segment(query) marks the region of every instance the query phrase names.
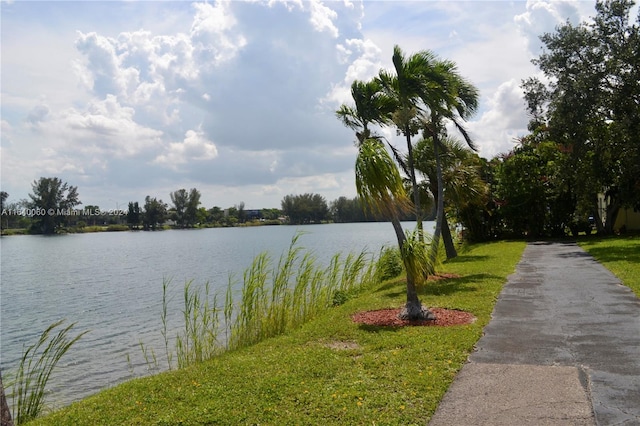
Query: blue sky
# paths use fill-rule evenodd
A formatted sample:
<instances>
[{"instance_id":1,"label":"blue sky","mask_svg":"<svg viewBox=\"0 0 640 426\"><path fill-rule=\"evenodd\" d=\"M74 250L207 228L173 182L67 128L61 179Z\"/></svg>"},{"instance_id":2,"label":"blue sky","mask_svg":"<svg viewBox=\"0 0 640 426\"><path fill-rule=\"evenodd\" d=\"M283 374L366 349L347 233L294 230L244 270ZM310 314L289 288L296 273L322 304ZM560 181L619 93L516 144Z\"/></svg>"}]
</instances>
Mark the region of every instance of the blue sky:
<instances>
[{"instance_id":1,"label":"blue sky","mask_svg":"<svg viewBox=\"0 0 640 426\"><path fill-rule=\"evenodd\" d=\"M538 73L530 60L540 53L539 35L568 20L575 23L594 15L594 1L298 1L269 1L39 2L25 1L1 2L1 184L12 202L28 196L32 182L42 176L57 176L78 187L82 203L113 209L149 195L170 201L169 192L182 188L199 188L204 207L229 207L244 202L247 208L279 207L285 194L320 193L330 202L340 196L355 197L353 170L356 153L353 134L333 116L340 103L349 102L349 87L354 78L369 79L382 68L390 69L393 45L398 44L407 54L426 49L457 63L460 73L481 89L480 111L467 125L483 157L490 158L513 148L513 139L526 133L527 118L519 86L522 79ZM394 129L381 130L389 139L395 140Z\"/></svg>"}]
</instances>

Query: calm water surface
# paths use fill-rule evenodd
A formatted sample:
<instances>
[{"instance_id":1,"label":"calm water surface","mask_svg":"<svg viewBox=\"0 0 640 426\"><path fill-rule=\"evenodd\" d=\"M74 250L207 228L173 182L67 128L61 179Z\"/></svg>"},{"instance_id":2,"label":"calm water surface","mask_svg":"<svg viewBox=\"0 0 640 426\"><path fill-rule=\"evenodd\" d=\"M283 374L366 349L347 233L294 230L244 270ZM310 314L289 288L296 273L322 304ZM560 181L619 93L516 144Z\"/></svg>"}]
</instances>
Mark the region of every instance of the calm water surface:
<instances>
[{"instance_id":1,"label":"calm water surface","mask_svg":"<svg viewBox=\"0 0 640 426\"><path fill-rule=\"evenodd\" d=\"M171 279L170 293L172 297L168 322L177 328L180 324L183 284L190 279L198 286L209 280L213 290L225 291L230 275L238 281L255 256L267 250L276 261L299 231L304 233L299 240L299 246L313 253L321 264L326 264L334 254L366 251L377 255L381 247L395 244L392 226L388 223L357 223L302 226L274 226L150 232L131 232L76 234L57 236L16 236L0 238L0 300L1 312L0 359L3 375L17 365L24 346L33 344L43 330L53 322L62 319L76 323L75 332L89 330L63 358L51 381L49 402L57 406L71 402L128 379L150 373L140 347L140 342L155 350L161 368L166 368L161 330L162 285L164 279ZM412 228L414 223L407 223L406 228Z\"/></svg>"}]
</instances>

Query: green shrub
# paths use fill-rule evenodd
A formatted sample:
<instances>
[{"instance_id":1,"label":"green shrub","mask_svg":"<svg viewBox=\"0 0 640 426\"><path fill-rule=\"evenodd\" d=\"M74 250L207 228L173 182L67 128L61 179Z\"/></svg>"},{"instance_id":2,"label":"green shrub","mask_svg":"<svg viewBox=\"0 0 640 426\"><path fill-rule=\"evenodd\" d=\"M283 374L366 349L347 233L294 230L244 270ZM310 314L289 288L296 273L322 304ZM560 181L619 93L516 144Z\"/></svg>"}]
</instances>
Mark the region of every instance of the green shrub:
<instances>
[{"instance_id":1,"label":"green shrub","mask_svg":"<svg viewBox=\"0 0 640 426\"><path fill-rule=\"evenodd\" d=\"M380 281L383 281L397 277L403 272L403 264L398 248L386 247L382 249L382 250L376 266L376 270L377 276Z\"/></svg>"}]
</instances>

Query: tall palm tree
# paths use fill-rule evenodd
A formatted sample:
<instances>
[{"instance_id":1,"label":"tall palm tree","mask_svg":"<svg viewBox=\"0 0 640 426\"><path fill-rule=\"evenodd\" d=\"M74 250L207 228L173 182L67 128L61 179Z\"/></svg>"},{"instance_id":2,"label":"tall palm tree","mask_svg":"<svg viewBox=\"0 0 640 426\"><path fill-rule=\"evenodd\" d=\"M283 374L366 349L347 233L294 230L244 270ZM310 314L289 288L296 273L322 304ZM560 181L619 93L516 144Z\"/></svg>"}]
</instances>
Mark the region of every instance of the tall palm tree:
<instances>
[{"instance_id":1,"label":"tall palm tree","mask_svg":"<svg viewBox=\"0 0 640 426\"><path fill-rule=\"evenodd\" d=\"M445 76L438 73L438 58L433 52L426 50L420 51L407 57L400 47L395 45L392 58L395 74L384 69L379 72L378 79L386 92L396 103L396 109L392 115L393 122L401 133L405 136L407 147L406 165L402 165L406 171L413 187L413 198L418 230L422 235L422 213L419 186L417 180L414 164L412 137L419 133L422 126L423 116L427 111L423 99L438 99L444 96Z\"/></svg>"},{"instance_id":2,"label":"tall palm tree","mask_svg":"<svg viewBox=\"0 0 640 426\"><path fill-rule=\"evenodd\" d=\"M388 219L392 222L406 271L406 292L407 298L405 307L399 316L404 319L435 319L434 314L427 309L423 308L417 293L417 280L422 279L423 275L419 271L420 266L424 266L424 262L416 258L417 252L413 250L415 241L409 241L401 225L400 216L411 208L411 204L404 187L402 178L394 161L382 143L375 139L367 139L360 144L355 169L357 193L367 208L374 214Z\"/></svg>"},{"instance_id":3,"label":"tall palm tree","mask_svg":"<svg viewBox=\"0 0 640 426\"><path fill-rule=\"evenodd\" d=\"M435 260L443 228L444 212L444 187L440 154L442 148L441 139L447 135L445 126L447 122L452 124L460 132L468 146L475 151L477 148L462 123L474 114L478 106L479 90L460 75L454 62L445 60L438 60L433 73L438 76L437 83L441 88L423 96L422 100L430 112L423 122L423 135L432 139L434 156L436 163L436 168L438 188L436 222L432 243L431 257Z\"/></svg>"},{"instance_id":4,"label":"tall palm tree","mask_svg":"<svg viewBox=\"0 0 640 426\"><path fill-rule=\"evenodd\" d=\"M400 317L411 319L434 319L433 314L422 306L417 294L417 279L421 279L422 275L415 272L419 269L414 253L408 250L411 246L401 225L400 216L410 209L411 204L404 189L402 179L396 165L377 135L373 134L369 128L370 124L385 124L390 122L392 112L395 108L395 102L380 90L380 82L376 80L368 82L354 81L351 88L355 106L341 105L336 112L337 117L348 127L356 132L358 143L358 154L355 171L357 192L364 205L373 213L390 220L393 226L407 274L407 301Z\"/></svg>"}]
</instances>

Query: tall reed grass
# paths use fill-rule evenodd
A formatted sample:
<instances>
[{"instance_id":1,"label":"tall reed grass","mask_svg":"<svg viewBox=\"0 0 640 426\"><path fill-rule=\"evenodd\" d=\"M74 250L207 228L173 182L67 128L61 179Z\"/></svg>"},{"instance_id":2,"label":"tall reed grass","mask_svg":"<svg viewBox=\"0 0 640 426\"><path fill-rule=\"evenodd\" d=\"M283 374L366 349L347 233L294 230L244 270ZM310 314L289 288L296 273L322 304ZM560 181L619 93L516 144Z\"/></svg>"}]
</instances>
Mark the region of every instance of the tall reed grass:
<instances>
[{"instance_id":1,"label":"tall reed grass","mask_svg":"<svg viewBox=\"0 0 640 426\"><path fill-rule=\"evenodd\" d=\"M12 400L12 414L15 424L21 424L36 418L43 412L46 393L46 386L55 367L63 356L87 331L81 333L72 338L69 335L76 323L71 324L61 329L54 335L55 329L63 325L64 319L50 325L40 336L39 340L24 351L15 376L11 378L12 393L10 396Z\"/></svg>"},{"instance_id":2,"label":"tall reed grass","mask_svg":"<svg viewBox=\"0 0 640 426\"><path fill-rule=\"evenodd\" d=\"M280 257L276 264L266 251L256 256L251 264L243 273L241 283L236 282L230 277L222 305L218 294L213 294L208 283L198 290L191 280L185 284L183 294L183 312L184 327L175 338L175 357L179 368L208 359L224 351L242 348L283 333L299 326L336 304L342 303L354 294L376 281L376 260L363 251L359 254L334 255L326 267L319 264L315 256L298 245L301 234L295 234L288 249ZM168 280L163 285L163 333L169 366L171 370L173 355L170 350L167 330ZM233 290L239 287L239 293Z\"/></svg>"}]
</instances>

